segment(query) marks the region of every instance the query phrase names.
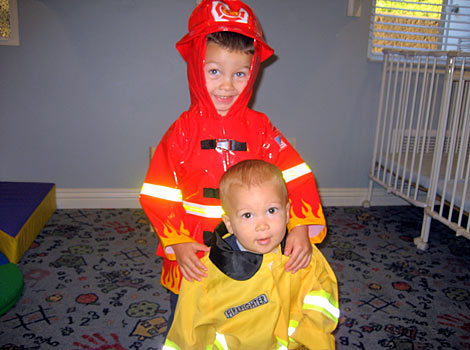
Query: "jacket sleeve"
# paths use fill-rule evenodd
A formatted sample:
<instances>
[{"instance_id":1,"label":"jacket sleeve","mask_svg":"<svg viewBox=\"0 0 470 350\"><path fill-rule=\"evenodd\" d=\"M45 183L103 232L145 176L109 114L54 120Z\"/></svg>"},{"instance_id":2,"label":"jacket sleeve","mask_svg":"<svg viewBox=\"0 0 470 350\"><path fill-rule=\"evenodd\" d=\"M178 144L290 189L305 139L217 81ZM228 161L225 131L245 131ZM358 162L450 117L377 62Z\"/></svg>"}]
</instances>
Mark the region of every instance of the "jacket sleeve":
<instances>
[{"instance_id":1,"label":"jacket sleeve","mask_svg":"<svg viewBox=\"0 0 470 350\"><path fill-rule=\"evenodd\" d=\"M172 249L167 247L177 243L192 242L196 241L191 236L184 224L186 215L182 202L182 193L178 185L176 164L183 159L187 146L185 139L178 135L181 125L177 120L168 130L160 142L156 149L143 184L139 199L142 207L154 228L167 257L172 260L176 260Z\"/></svg>"},{"instance_id":2,"label":"jacket sleeve","mask_svg":"<svg viewBox=\"0 0 470 350\"><path fill-rule=\"evenodd\" d=\"M173 322L165 342L164 350L189 350L212 349L208 346L214 344L216 340L215 326L212 319L213 311L210 305L209 299L205 290L204 282L195 281L191 282L183 279Z\"/></svg>"},{"instance_id":3,"label":"jacket sleeve","mask_svg":"<svg viewBox=\"0 0 470 350\"><path fill-rule=\"evenodd\" d=\"M309 236L312 243L321 243L326 235L326 224L322 207L315 180L313 173L310 168L277 128L271 124L265 115L265 136L261 148L263 151L263 159L272 162L282 170L287 186L291 203L290 221L288 225L289 231L293 228L300 225L305 225L309 227Z\"/></svg>"},{"instance_id":4,"label":"jacket sleeve","mask_svg":"<svg viewBox=\"0 0 470 350\"><path fill-rule=\"evenodd\" d=\"M312 266L310 273L306 273L302 282L296 305L291 315L289 324L290 330L290 343L303 345L310 349L335 349L335 339L332 333L337 326L339 318L339 312L338 293L336 276L326 260L317 247L313 245Z\"/></svg>"}]
</instances>

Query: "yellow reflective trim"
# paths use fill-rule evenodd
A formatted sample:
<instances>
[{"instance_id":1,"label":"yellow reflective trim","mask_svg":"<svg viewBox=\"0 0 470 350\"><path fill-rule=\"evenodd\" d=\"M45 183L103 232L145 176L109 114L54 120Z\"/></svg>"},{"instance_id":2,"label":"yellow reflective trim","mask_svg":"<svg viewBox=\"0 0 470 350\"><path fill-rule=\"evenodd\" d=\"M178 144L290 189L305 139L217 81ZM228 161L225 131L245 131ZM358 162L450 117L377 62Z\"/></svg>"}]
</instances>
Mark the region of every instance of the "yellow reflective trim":
<instances>
[{"instance_id":1,"label":"yellow reflective trim","mask_svg":"<svg viewBox=\"0 0 470 350\"><path fill-rule=\"evenodd\" d=\"M144 183L142 187L141 194L147 195L153 197L171 201L178 202L182 202L182 194L181 190L164 186L156 185L154 184Z\"/></svg>"},{"instance_id":2,"label":"yellow reflective trim","mask_svg":"<svg viewBox=\"0 0 470 350\"><path fill-rule=\"evenodd\" d=\"M290 320L289 322L288 333L289 337L292 336L299 324L299 322L294 320Z\"/></svg>"},{"instance_id":3,"label":"yellow reflective trim","mask_svg":"<svg viewBox=\"0 0 470 350\"><path fill-rule=\"evenodd\" d=\"M318 311L322 313L333 320L338 321L340 315L340 311L338 307L338 302L332 298L330 294L325 291L315 291L310 293L305 296L304 301L303 309L313 309Z\"/></svg>"},{"instance_id":4,"label":"yellow reflective trim","mask_svg":"<svg viewBox=\"0 0 470 350\"><path fill-rule=\"evenodd\" d=\"M277 337L276 337L277 339L276 350L287 350L288 348L288 341L281 339L283 338Z\"/></svg>"},{"instance_id":5,"label":"yellow reflective trim","mask_svg":"<svg viewBox=\"0 0 470 350\"><path fill-rule=\"evenodd\" d=\"M221 206L216 206L202 205L200 204L183 201L183 207L185 208L186 212L195 215L208 218L221 218L223 213L223 210Z\"/></svg>"},{"instance_id":6,"label":"yellow reflective trim","mask_svg":"<svg viewBox=\"0 0 470 350\"><path fill-rule=\"evenodd\" d=\"M180 347L173 342L166 338L164 346L163 345L162 350L180 350Z\"/></svg>"},{"instance_id":7,"label":"yellow reflective trim","mask_svg":"<svg viewBox=\"0 0 470 350\"><path fill-rule=\"evenodd\" d=\"M229 350L228 346L226 342L224 335L216 332L216 338L214 344L220 350Z\"/></svg>"},{"instance_id":8,"label":"yellow reflective trim","mask_svg":"<svg viewBox=\"0 0 470 350\"><path fill-rule=\"evenodd\" d=\"M306 163L303 163L296 166L290 168L283 171L282 172L285 182L287 183L300 177L306 174L311 173L311 169L309 167Z\"/></svg>"}]
</instances>

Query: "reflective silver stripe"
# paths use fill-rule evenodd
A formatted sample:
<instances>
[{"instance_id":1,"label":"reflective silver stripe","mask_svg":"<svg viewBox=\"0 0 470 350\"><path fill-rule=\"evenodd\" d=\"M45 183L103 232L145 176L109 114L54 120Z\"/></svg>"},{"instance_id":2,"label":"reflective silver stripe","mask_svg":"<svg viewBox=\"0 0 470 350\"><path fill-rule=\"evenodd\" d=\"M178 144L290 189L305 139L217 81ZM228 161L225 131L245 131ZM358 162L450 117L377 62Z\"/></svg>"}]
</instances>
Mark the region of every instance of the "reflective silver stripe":
<instances>
[{"instance_id":1,"label":"reflective silver stripe","mask_svg":"<svg viewBox=\"0 0 470 350\"><path fill-rule=\"evenodd\" d=\"M221 206L215 206L205 205L184 201L182 199L182 194L181 190L164 186L144 183L142 187L141 194L147 195L153 197L171 201L176 202L182 202L183 206L187 213L203 217L212 218L222 218L223 210Z\"/></svg>"},{"instance_id":2,"label":"reflective silver stripe","mask_svg":"<svg viewBox=\"0 0 470 350\"><path fill-rule=\"evenodd\" d=\"M144 183L142 187L141 194L147 195L153 197L171 201L178 202L182 202L182 194L181 190L164 186L157 185L146 183Z\"/></svg>"},{"instance_id":3,"label":"reflective silver stripe","mask_svg":"<svg viewBox=\"0 0 470 350\"><path fill-rule=\"evenodd\" d=\"M223 213L223 210L221 206L216 206L202 205L200 204L183 201L183 205L187 213L188 213L199 216L209 218L221 218Z\"/></svg>"},{"instance_id":4,"label":"reflective silver stripe","mask_svg":"<svg viewBox=\"0 0 470 350\"><path fill-rule=\"evenodd\" d=\"M302 163L298 165L290 168L283 171L282 172L285 182L287 183L300 177L306 174L311 173L311 169L309 167L306 163Z\"/></svg>"},{"instance_id":5,"label":"reflective silver stripe","mask_svg":"<svg viewBox=\"0 0 470 350\"><path fill-rule=\"evenodd\" d=\"M312 309L316 310L337 321L340 315L340 311L338 307L336 300L335 302L328 293L324 291L317 291L309 293L305 296L303 308L306 309Z\"/></svg>"}]
</instances>

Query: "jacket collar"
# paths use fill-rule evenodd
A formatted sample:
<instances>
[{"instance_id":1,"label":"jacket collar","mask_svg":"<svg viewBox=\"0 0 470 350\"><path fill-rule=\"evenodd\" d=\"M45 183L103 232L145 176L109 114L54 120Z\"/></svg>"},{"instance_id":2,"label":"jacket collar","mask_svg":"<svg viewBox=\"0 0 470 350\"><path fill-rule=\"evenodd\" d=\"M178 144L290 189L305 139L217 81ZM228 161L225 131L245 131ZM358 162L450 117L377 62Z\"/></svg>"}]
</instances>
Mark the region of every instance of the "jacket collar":
<instances>
[{"instance_id":1,"label":"jacket collar","mask_svg":"<svg viewBox=\"0 0 470 350\"><path fill-rule=\"evenodd\" d=\"M236 280L242 281L247 280L254 276L261 266L263 259L263 255L250 252L233 250L232 248L222 237L226 235L228 232L223 221L216 228L212 240L211 249L209 255L209 259L216 265L218 269L229 277ZM286 231L286 235L281 243L281 250L284 254L284 250L287 233Z\"/></svg>"}]
</instances>

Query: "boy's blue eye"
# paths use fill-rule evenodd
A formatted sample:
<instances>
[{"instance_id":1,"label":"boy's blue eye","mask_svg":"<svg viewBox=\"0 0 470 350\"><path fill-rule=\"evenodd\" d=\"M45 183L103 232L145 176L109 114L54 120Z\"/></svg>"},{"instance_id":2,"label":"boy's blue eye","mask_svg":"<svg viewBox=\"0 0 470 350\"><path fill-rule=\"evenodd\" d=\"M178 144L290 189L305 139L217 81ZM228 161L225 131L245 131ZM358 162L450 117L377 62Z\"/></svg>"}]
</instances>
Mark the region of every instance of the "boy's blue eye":
<instances>
[{"instance_id":1,"label":"boy's blue eye","mask_svg":"<svg viewBox=\"0 0 470 350\"><path fill-rule=\"evenodd\" d=\"M245 76L246 74L243 72L238 72L234 75L236 75L236 77L241 78Z\"/></svg>"},{"instance_id":2,"label":"boy's blue eye","mask_svg":"<svg viewBox=\"0 0 470 350\"><path fill-rule=\"evenodd\" d=\"M219 71L216 69L210 69L209 72L209 74L214 75L216 75Z\"/></svg>"}]
</instances>

